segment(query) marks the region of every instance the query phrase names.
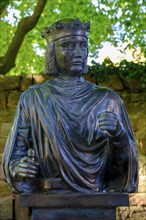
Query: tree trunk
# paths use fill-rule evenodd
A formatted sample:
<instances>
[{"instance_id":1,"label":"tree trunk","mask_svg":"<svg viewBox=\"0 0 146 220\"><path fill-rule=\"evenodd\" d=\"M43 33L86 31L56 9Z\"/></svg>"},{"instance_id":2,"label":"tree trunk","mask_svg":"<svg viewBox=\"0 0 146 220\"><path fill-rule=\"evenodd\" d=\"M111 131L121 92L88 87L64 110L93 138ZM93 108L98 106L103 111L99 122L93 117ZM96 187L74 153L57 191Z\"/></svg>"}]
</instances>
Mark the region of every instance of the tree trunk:
<instances>
[{"instance_id":1,"label":"tree trunk","mask_svg":"<svg viewBox=\"0 0 146 220\"><path fill-rule=\"evenodd\" d=\"M12 40L9 47L7 52L6 52L5 56L0 58L0 74L5 74L14 67L15 67L15 61L19 50L21 46L24 39L25 35L35 27L38 21L45 6L47 2L47 0L38 0L36 7L32 16L31 16L24 18L19 22L18 27Z\"/></svg>"}]
</instances>

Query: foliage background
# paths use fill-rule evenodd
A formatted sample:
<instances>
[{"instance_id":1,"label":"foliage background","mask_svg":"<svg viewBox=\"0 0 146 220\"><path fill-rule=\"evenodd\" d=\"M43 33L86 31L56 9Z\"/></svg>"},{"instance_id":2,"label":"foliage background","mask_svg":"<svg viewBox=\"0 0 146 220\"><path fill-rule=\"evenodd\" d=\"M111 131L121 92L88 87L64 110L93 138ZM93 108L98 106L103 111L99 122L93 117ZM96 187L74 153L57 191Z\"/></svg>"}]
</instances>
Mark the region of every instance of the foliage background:
<instances>
[{"instance_id":1,"label":"foliage background","mask_svg":"<svg viewBox=\"0 0 146 220\"><path fill-rule=\"evenodd\" d=\"M41 33L45 28L46 26L50 26L53 22L60 19L69 17L73 18L77 17L86 22L91 20L91 30L89 42L90 57L98 57L98 50L102 47L104 42L111 42L112 45L120 47L123 43L126 43L126 48L133 48L133 55L137 48L140 48L142 54L145 50L144 46L145 14L145 0L131 0L127 1L123 0L78 0L74 1L70 0L48 0L37 24L25 37L18 53L16 61L16 66L9 71L8 74L12 75L36 73L42 73L44 66L44 58L46 43L41 37ZM33 14L36 5L39 0L27 0L23 1L15 0L1 0L0 8L5 7L1 17L0 32L0 42L1 40L0 56L4 57L6 53L18 27L19 22L24 18ZM130 74L133 78L138 73L132 72ZM146 76L142 73L141 81ZM103 62L103 68L108 65ZM145 63L142 63L142 70Z\"/></svg>"}]
</instances>

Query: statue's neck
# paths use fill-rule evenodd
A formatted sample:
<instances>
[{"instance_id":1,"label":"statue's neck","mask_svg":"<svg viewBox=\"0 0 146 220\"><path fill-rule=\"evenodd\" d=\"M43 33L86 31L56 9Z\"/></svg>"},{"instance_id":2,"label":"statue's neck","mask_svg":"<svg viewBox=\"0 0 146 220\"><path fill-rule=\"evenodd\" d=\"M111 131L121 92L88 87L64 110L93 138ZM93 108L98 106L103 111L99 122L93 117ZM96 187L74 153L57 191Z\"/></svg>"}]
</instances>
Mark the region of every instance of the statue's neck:
<instances>
[{"instance_id":1,"label":"statue's neck","mask_svg":"<svg viewBox=\"0 0 146 220\"><path fill-rule=\"evenodd\" d=\"M78 75L74 76L66 75L60 75L56 78L66 81L72 81L76 82L74 81L83 82L84 79L83 76Z\"/></svg>"}]
</instances>

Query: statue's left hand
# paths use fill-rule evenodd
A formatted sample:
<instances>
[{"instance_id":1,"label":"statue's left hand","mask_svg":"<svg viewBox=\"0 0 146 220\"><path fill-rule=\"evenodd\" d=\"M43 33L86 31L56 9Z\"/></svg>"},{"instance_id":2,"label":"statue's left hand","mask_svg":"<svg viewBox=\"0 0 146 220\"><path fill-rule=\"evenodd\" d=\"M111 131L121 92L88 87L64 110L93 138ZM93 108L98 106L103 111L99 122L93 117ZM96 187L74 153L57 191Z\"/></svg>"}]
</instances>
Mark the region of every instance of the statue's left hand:
<instances>
[{"instance_id":1,"label":"statue's left hand","mask_svg":"<svg viewBox=\"0 0 146 220\"><path fill-rule=\"evenodd\" d=\"M100 129L109 133L109 135L114 136L118 135L119 134L121 130L121 126L118 119L116 114L113 112L107 111L105 112L104 112L99 115L98 114L99 122L99 127Z\"/></svg>"}]
</instances>

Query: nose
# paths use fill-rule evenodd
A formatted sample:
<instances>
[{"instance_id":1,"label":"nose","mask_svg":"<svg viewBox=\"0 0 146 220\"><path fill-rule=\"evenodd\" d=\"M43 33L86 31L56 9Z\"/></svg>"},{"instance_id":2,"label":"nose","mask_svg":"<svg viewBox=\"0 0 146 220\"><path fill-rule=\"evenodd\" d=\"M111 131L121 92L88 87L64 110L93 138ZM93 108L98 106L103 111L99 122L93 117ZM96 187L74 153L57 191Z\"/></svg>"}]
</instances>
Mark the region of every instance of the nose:
<instances>
[{"instance_id":1,"label":"nose","mask_svg":"<svg viewBox=\"0 0 146 220\"><path fill-rule=\"evenodd\" d=\"M74 56L78 58L81 58L82 56L82 52L80 47L79 44L76 44L74 52Z\"/></svg>"}]
</instances>

